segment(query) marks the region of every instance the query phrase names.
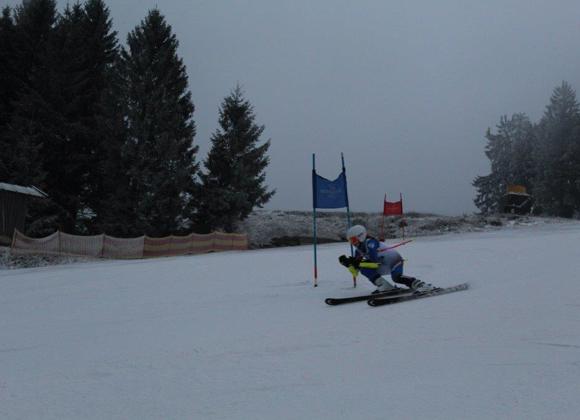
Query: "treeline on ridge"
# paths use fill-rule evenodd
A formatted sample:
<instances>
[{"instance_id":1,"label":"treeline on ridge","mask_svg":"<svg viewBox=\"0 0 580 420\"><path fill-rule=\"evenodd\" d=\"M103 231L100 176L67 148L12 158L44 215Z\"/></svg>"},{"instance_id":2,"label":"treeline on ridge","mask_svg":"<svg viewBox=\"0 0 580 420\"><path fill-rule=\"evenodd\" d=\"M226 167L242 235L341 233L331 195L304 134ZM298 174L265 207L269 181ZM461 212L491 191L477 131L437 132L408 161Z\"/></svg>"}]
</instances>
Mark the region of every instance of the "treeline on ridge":
<instances>
[{"instance_id":1,"label":"treeline on ridge","mask_svg":"<svg viewBox=\"0 0 580 420\"><path fill-rule=\"evenodd\" d=\"M253 209L267 203L274 193L265 184L265 169L269 162L268 152L270 140L262 141L264 126L256 123L253 107L238 84L222 101L217 118L219 126L211 136L211 149L201 166L195 139L194 105L184 63L177 53L178 40L159 9L154 9L127 35L125 46L120 46L106 3L101 0L90 0L67 7L59 14L55 0L27 0L15 8L4 7L0 20L0 182L37 186L50 196L30 206L27 234L44 235L59 229L68 233L85 234L105 233L123 237L146 235L159 236L188 232L235 231L237 222L244 219Z\"/></svg>"}]
</instances>

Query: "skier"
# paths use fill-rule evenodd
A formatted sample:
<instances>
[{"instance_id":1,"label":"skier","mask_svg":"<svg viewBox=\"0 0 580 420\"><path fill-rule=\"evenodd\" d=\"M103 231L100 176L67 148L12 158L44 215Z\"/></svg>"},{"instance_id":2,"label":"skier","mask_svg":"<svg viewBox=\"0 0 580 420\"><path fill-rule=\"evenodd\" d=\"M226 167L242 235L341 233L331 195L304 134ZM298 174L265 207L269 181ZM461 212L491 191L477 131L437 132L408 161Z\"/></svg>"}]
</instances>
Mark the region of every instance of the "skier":
<instances>
[{"instance_id":1,"label":"skier","mask_svg":"<svg viewBox=\"0 0 580 420\"><path fill-rule=\"evenodd\" d=\"M373 283L378 288L372 293L378 293L388 291L395 288L383 275L390 275L393 282L402 284L415 291L422 292L433 290L433 286L416 278L403 275L403 269L404 261L401 255L395 249L389 249L387 245L368 235L365 227L361 225L354 225L347 230L347 240L356 248L355 257L348 257L342 254L339 258L340 264L346 267L355 277L359 271Z\"/></svg>"}]
</instances>

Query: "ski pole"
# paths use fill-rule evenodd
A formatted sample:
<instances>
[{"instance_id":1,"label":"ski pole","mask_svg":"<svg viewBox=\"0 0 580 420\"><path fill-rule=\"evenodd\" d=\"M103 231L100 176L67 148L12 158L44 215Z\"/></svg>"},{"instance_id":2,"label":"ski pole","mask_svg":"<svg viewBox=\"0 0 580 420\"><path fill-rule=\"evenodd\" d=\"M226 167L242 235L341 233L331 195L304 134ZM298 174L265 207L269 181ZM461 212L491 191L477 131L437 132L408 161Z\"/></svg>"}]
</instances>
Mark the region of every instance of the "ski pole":
<instances>
[{"instance_id":1,"label":"ski pole","mask_svg":"<svg viewBox=\"0 0 580 420\"><path fill-rule=\"evenodd\" d=\"M414 240L410 239L399 243L392 246L387 247L383 248L380 248L379 251L380 252L388 250L393 249L406 244L413 241Z\"/></svg>"}]
</instances>

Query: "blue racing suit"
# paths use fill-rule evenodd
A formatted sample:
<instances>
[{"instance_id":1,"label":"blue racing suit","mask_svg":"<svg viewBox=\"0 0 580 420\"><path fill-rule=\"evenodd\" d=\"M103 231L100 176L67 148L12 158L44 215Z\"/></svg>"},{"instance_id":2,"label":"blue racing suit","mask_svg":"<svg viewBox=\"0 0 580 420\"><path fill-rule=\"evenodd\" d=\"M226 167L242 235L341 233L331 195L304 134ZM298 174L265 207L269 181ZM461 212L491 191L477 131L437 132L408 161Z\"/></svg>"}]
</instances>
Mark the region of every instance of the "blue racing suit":
<instances>
[{"instance_id":1,"label":"blue racing suit","mask_svg":"<svg viewBox=\"0 0 580 420\"><path fill-rule=\"evenodd\" d=\"M394 282L398 282L403 273L403 269L404 261L401 255L395 249L388 249L387 245L370 236L360 243L355 248L355 258L360 261L375 263L379 265L375 268L368 268L369 264L363 264L359 271L372 282L379 277L383 275L390 275Z\"/></svg>"}]
</instances>

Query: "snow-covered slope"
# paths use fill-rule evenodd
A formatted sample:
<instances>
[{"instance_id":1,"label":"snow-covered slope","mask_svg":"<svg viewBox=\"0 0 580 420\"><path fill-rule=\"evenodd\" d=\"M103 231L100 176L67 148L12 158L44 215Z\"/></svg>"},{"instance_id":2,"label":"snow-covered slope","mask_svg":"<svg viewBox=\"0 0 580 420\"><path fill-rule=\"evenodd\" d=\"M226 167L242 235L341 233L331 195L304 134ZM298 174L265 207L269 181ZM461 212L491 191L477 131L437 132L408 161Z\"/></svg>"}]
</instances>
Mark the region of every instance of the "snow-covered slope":
<instances>
[{"instance_id":1,"label":"snow-covered slope","mask_svg":"<svg viewBox=\"0 0 580 420\"><path fill-rule=\"evenodd\" d=\"M383 234L385 238L395 238L404 235L413 237L463 232L479 232L493 230L517 228L523 226L542 224L552 224L569 223L570 219L524 216L501 214L487 216L479 215L447 216L429 214L411 213L406 214L404 218L406 225L403 231L400 226L401 218L397 216L390 216L383 218L379 212L371 213L353 212L351 216L351 224L364 224L372 235L379 237ZM252 247L273 246L282 246L311 243L313 234L313 217L311 212L298 211L256 210L250 214L246 220L239 225L239 231L247 233ZM345 233L347 225L347 214L343 211L317 211L317 235L320 242L333 242L345 240Z\"/></svg>"},{"instance_id":2,"label":"snow-covered slope","mask_svg":"<svg viewBox=\"0 0 580 420\"><path fill-rule=\"evenodd\" d=\"M331 308L322 303L325 297L368 292L371 284L361 278L355 291L348 273L335 262L338 255L347 252L346 243L319 246L319 288L312 288L312 248L307 246L137 261L108 261L50 267L0 271L0 419L418 419L579 419L580 336L579 223L570 223L418 238L400 249L407 260L407 272L442 286L468 281L472 287L468 291L375 309L363 303Z\"/></svg>"}]
</instances>

